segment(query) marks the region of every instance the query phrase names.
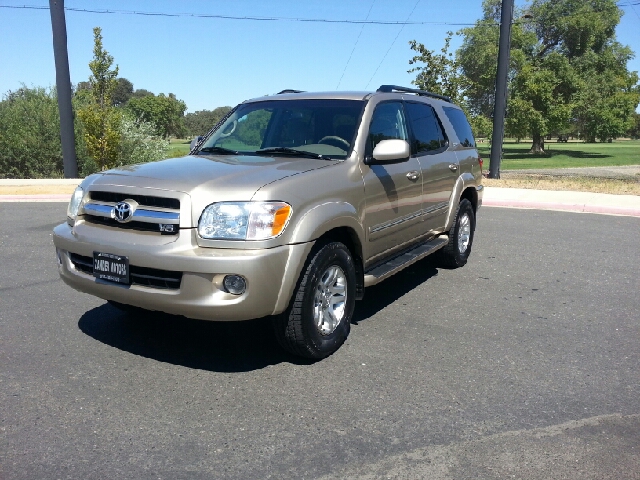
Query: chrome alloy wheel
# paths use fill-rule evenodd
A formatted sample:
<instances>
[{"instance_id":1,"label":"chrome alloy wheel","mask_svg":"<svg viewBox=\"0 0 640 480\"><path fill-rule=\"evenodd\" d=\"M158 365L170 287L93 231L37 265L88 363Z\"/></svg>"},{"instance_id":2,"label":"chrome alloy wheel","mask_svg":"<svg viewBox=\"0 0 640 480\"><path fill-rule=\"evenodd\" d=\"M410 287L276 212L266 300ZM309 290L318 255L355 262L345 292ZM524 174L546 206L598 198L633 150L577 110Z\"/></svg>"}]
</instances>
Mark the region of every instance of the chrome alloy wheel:
<instances>
[{"instance_id":1,"label":"chrome alloy wheel","mask_svg":"<svg viewBox=\"0 0 640 480\"><path fill-rule=\"evenodd\" d=\"M471 231L471 220L468 214L465 213L459 220L458 237L457 235L458 250L460 254L464 254L469 246Z\"/></svg>"},{"instance_id":2,"label":"chrome alloy wheel","mask_svg":"<svg viewBox=\"0 0 640 480\"><path fill-rule=\"evenodd\" d=\"M347 279L343 270L336 265L332 265L323 273L316 286L314 298L313 313L315 324L319 332L323 335L328 335L334 332L344 317L347 291Z\"/></svg>"}]
</instances>

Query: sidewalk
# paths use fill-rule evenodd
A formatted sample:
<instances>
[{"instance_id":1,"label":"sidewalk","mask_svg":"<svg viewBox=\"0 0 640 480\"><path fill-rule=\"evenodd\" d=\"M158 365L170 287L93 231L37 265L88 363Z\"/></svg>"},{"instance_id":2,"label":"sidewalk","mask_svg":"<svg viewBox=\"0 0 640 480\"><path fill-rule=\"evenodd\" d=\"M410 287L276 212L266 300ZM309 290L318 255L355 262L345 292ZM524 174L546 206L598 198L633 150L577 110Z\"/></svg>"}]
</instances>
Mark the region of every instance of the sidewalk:
<instances>
[{"instance_id":1,"label":"sidewalk","mask_svg":"<svg viewBox=\"0 0 640 480\"><path fill-rule=\"evenodd\" d=\"M619 195L583 192L486 187L483 201L483 205L489 207L500 207L551 210L631 216L640 218L640 196L630 195ZM68 202L74 187L80 183L82 179L12 180L0 180L0 202ZM23 189L26 187L47 188L48 194L2 194L3 191Z\"/></svg>"},{"instance_id":2,"label":"sidewalk","mask_svg":"<svg viewBox=\"0 0 640 480\"><path fill-rule=\"evenodd\" d=\"M483 202L483 206L567 211L631 216L640 217L640 196L567 191L558 191L486 187Z\"/></svg>"}]
</instances>

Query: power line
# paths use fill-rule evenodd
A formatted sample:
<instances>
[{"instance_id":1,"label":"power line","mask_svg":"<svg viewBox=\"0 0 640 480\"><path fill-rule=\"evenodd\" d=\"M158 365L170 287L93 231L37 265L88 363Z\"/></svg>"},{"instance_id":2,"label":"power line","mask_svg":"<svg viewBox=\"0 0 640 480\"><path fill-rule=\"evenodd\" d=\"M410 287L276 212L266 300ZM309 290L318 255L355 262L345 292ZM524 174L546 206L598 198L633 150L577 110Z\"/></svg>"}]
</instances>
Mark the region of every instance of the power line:
<instances>
[{"instance_id":1,"label":"power line","mask_svg":"<svg viewBox=\"0 0 640 480\"><path fill-rule=\"evenodd\" d=\"M313 23L346 24L369 25L398 25L402 26L411 25L440 25L463 26L472 26L476 23L459 23L432 21L406 21L363 20L332 19L281 17L241 16L198 13L176 13L135 11L123 10L106 10L92 9L69 7L65 7L65 11L85 13L104 14L139 15L143 16L166 17L185 17L248 21L281 21ZM49 10L49 6L23 5L0 5L0 8L38 10Z\"/></svg>"},{"instance_id":2,"label":"power line","mask_svg":"<svg viewBox=\"0 0 640 480\"><path fill-rule=\"evenodd\" d=\"M363 32L365 25L362 25L361 29L348 59L341 76L338 83L336 87L336 91L338 89L343 78L347 68L355 51L356 47ZM366 17L365 20L367 20L368 19L376 0L373 0L370 7Z\"/></svg>"},{"instance_id":3,"label":"power line","mask_svg":"<svg viewBox=\"0 0 640 480\"><path fill-rule=\"evenodd\" d=\"M369 81L365 87L365 91L373 79L392 48L397 40L401 32L403 31L405 25L404 23L394 39L389 48L381 60L379 64ZM420 1L421 0L417 0L412 10L407 17L407 21L415 10Z\"/></svg>"}]
</instances>

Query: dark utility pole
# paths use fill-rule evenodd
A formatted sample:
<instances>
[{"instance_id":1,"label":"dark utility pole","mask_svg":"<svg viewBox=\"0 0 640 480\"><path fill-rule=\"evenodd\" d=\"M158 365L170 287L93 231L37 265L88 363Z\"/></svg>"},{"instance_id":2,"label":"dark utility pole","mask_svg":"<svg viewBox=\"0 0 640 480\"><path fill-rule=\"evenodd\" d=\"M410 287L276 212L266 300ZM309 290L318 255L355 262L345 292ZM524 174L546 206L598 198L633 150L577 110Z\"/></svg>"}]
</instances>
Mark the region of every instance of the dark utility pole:
<instances>
[{"instance_id":1,"label":"dark utility pole","mask_svg":"<svg viewBox=\"0 0 640 480\"><path fill-rule=\"evenodd\" d=\"M511 28L513 18L514 0L502 0L498 62L496 77L496 82L492 140L490 160L489 178L500 179L500 164L501 160L504 134L504 125L507 97L507 84L510 59Z\"/></svg>"},{"instance_id":2,"label":"dark utility pole","mask_svg":"<svg viewBox=\"0 0 640 480\"><path fill-rule=\"evenodd\" d=\"M60 118L60 128L65 178L78 178L78 172L75 148L74 128L71 97L71 85L68 58L66 25L64 7L64 0L49 0L53 39L54 54L56 69L56 80L57 94Z\"/></svg>"}]
</instances>

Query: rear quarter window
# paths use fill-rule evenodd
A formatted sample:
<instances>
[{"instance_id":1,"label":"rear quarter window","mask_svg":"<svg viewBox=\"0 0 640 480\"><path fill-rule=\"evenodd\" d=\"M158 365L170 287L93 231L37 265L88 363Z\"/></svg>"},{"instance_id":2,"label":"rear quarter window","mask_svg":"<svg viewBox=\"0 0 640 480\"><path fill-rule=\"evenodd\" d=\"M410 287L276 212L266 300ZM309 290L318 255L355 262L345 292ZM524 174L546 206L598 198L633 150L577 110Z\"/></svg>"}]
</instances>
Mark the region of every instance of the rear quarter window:
<instances>
[{"instance_id":1,"label":"rear quarter window","mask_svg":"<svg viewBox=\"0 0 640 480\"><path fill-rule=\"evenodd\" d=\"M461 145L465 147L475 147L476 145L472 130L463 111L459 109L451 107L443 107L444 112L452 125Z\"/></svg>"}]
</instances>

